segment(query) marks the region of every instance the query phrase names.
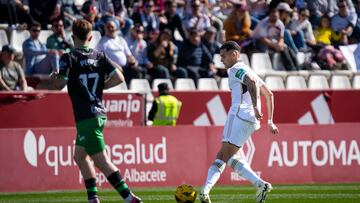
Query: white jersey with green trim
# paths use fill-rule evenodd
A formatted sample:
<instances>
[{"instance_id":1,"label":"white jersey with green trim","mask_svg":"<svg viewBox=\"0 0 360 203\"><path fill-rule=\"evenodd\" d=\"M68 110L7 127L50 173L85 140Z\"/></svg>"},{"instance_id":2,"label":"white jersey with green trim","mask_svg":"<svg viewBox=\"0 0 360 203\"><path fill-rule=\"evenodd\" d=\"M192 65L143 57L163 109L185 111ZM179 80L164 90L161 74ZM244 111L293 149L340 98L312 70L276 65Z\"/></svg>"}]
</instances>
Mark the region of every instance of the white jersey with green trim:
<instances>
[{"instance_id":1,"label":"white jersey with green trim","mask_svg":"<svg viewBox=\"0 0 360 203\"><path fill-rule=\"evenodd\" d=\"M264 81L248 66L242 61L239 61L232 66L232 67L228 69L229 87L231 91L231 95L232 99L229 114L236 114L240 118L247 121L255 123L260 127L259 122L255 117L250 94L247 90L246 85L244 85L244 79L246 74L252 77L256 80L256 85L259 89L263 84L264 86ZM257 97L257 102L259 110L261 111L261 107L260 94Z\"/></svg>"}]
</instances>

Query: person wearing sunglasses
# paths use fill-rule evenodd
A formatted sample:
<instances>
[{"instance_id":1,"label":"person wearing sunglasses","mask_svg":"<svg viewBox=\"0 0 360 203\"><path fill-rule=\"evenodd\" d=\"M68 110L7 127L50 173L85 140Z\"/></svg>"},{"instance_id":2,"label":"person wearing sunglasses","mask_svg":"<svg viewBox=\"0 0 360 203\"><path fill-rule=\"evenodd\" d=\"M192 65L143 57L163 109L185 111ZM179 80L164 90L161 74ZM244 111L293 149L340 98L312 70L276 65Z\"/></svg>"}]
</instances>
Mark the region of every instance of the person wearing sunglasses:
<instances>
[{"instance_id":1,"label":"person wearing sunglasses","mask_svg":"<svg viewBox=\"0 0 360 203\"><path fill-rule=\"evenodd\" d=\"M59 70L59 54L57 50L52 49L48 49L44 43L39 40L41 29L41 24L38 22L34 22L30 27L29 31L31 36L23 43L23 48L25 63L25 71L26 75L41 74L50 74L51 72Z\"/></svg>"}]
</instances>

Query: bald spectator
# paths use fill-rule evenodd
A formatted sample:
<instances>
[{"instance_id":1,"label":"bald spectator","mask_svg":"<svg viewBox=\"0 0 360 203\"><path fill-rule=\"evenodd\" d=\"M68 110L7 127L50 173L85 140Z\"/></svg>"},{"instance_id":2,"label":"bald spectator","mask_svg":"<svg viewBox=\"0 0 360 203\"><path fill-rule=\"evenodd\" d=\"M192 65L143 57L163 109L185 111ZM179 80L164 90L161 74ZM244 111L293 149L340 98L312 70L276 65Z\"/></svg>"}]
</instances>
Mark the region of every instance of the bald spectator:
<instances>
[{"instance_id":1,"label":"bald spectator","mask_svg":"<svg viewBox=\"0 0 360 203\"><path fill-rule=\"evenodd\" d=\"M101 39L97 47L98 51L103 51L111 60L117 64L122 67L122 70L125 76L127 84L129 84L131 79L136 78L142 78L142 69L138 66L138 62L131 52L125 39L117 34L115 22L111 20L106 23L104 28L105 34Z\"/></svg>"}]
</instances>

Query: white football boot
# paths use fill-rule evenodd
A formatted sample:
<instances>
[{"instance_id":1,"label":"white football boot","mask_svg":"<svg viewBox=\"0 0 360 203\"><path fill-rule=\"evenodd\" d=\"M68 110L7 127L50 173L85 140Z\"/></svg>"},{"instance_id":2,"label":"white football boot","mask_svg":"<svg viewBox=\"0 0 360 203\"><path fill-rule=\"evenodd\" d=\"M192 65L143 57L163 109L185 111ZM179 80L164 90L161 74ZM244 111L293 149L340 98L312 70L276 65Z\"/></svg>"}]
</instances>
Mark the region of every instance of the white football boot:
<instances>
[{"instance_id":1,"label":"white football boot","mask_svg":"<svg viewBox=\"0 0 360 203\"><path fill-rule=\"evenodd\" d=\"M256 197L256 202L261 203L265 202L265 200L268 192L269 194L270 190L271 192L272 186L270 183L266 182L262 182L262 184L261 182L257 188Z\"/></svg>"},{"instance_id":2,"label":"white football boot","mask_svg":"<svg viewBox=\"0 0 360 203\"><path fill-rule=\"evenodd\" d=\"M199 197L200 195L200 199L201 203L211 203L211 201L209 195L210 194L206 194L200 193Z\"/></svg>"}]
</instances>

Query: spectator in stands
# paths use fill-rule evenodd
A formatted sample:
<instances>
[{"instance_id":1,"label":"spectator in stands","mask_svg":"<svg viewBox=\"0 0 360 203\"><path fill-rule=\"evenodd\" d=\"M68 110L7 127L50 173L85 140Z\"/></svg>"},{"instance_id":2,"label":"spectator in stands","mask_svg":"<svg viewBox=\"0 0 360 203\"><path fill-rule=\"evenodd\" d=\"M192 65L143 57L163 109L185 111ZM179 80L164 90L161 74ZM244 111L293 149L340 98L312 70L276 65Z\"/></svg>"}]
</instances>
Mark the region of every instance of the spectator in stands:
<instances>
[{"instance_id":1,"label":"spectator in stands","mask_svg":"<svg viewBox=\"0 0 360 203\"><path fill-rule=\"evenodd\" d=\"M175 97L169 94L169 88L167 83L162 83L158 85L159 96L154 100L153 104L148 116L148 120L154 121L153 122L153 126L175 126L181 110L182 102Z\"/></svg>"},{"instance_id":2,"label":"spectator in stands","mask_svg":"<svg viewBox=\"0 0 360 203\"><path fill-rule=\"evenodd\" d=\"M216 41L216 35L217 31L215 27L213 25L205 30L205 32L201 39L202 42L207 50L211 55L211 61L215 60L214 59L214 55L216 54L220 54L220 50L221 44ZM227 71L224 69L220 69L224 71L218 71L218 69L216 69L216 72L218 76L223 77L227 77ZM216 68L218 68L217 66Z\"/></svg>"},{"instance_id":3,"label":"spectator in stands","mask_svg":"<svg viewBox=\"0 0 360 203\"><path fill-rule=\"evenodd\" d=\"M250 13L250 15L260 21L261 20L266 17L267 13L267 1L265 0L258 0L256 1L248 1L248 9Z\"/></svg>"},{"instance_id":4,"label":"spectator in stands","mask_svg":"<svg viewBox=\"0 0 360 203\"><path fill-rule=\"evenodd\" d=\"M118 1L110 3L109 2L108 0L100 0L99 3L99 9L101 12L101 18L96 22L95 29L99 31L103 36L104 34L104 25L108 20L113 19L116 24L117 28L117 30L120 30L123 37L125 37L129 36L129 34L134 23L133 23L132 19L129 18L126 13L126 9L125 9L122 1Z\"/></svg>"},{"instance_id":5,"label":"spectator in stands","mask_svg":"<svg viewBox=\"0 0 360 203\"><path fill-rule=\"evenodd\" d=\"M200 8L201 8L202 4L200 1L201 0L192 0L191 3L191 14L188 15L184 17L184 21L183 21L185 29L188 30L192 28L194 28L200 31L201 34L203 34L206 28L210 27L211 25L211 21L207 14L202 12Z\"/></svg>"},{"instance_id":6,"label":"spectator in stands","mask_svg":"<svg viewBox=\"0 0 360 203\"><path fill-rule=\"evenodd\" d=\"M344 56L341 51L337 49L334 46L328 45L323 48L320 51L317 56L317 62L323 70L339 70L343 69L347 70L348 68L346 65L345 57Z\"/></svg>"},{"instance_id":7,"label":"spectator in stands","mask_svg":"<svg viewBox=\"0 0 360 203\"><path fill-rule=\"evenodd\" d=\"M139 66L141 67L142 75L146 75L148 68L149 70L153 69L153 65L148 59L146 49L147 51L147 43L144 39L144 27L140 24L136 24L133 28L130 36L126 38L126 41L130 50L132 54L138 62Z\"/></svg>"},{"instance_id":8,"label":"spectator in stands","mask_svg":"<svg viewBox=\"0 0 360 203\"><path fill-rule=\"evenodd\" d=\"M30 14L29 11L29 6L19 0L0 0L0 23L5 23L9 24L9 26L13 28L19 23L19 24L23 24L22 28L26 29L25 25L29 25L32 23L33 19Z\"/></svg>"},{"instance_id":9,"label":"spectator in stands","mask_svg":"<svg viewBox=\"0 0 360 203\"><path fill-rule=\"evenodd\" d=\"M204 45L201 41L201 35L199 30L193 28L189 30L189 38L183 41L179 46L179 57L177 63L178 67L182 67L186 69L188 73L188 76L194 80L195 84L197 84L197 82L200 77L204 78L213 77L217 71L212 61L213 56L211 54Z\"/></svg>"},{"instance_id":10,"label":"spectator in stands","mask_svg":"<svg viewBox=\"0 0 360 203\"><path fill-rule=\"evenodd\" d=\"M345 45L349 43L348 39L351 35L353 31L353 27L355 27L357 18L356 13L353 13L349 8L348 2L345 0L343 0L339 2L338 6L339 10L338 13L333 16L331 22L331 26L333 30L337 33L341 34L341 37L339 41L335 42L337 44Z\"/></svg>"},{"instance_id":11,"label":"spectator in stands","mask_svg":"<svg viewBox=\"0 0 360 203\"><path fill-rule=\"evenodd\" d=\"M105 35L101 39L97 47L98 51L103 51L110 59L120 66L121 66L124 73L127 84L129 84L131 79L136 78L142 78L142 69L138 66L138 62L132 54L129 48L127 43L123 37L117 35L115 21L109 20L105 25Z\"/></svg>"},{"instance_id":12,"label":"spectator in stands","mask_svg":"<svg viewBox=\"0 0 360 203\"><path fill-rule=\"evenodd\" d=\"M135 13L134 14L132 17L133 20L136 25L137 23L143 25L144 28L146 33L150 32L152 30L159 30L160 25L160 21L158 17L154 12L155 7L154 2L153 0L145 0L143 10L140 11ZM144 37L147 38L147 36Z\"/></svg>"},{"instance_id":13,"label":"spectator in stands","mask_svg":"<svg viewBox=\"0 0 360 203\"><path fill-rule=\"evenodd\" d=\"M322 48L327 45L331 45L332 41L339 41L341 36L333 31L330 25L331 20L329 16L325 14L326 15L321 16L320 21L319 27L318 28L314 30L314 34L317 46L320 48Z\"/></svg>"},{"instance_id":14,"label":"spectator in stands","mask_svg":"<svg viewBox=\"0 0 360 203\"><path fill-rule=\"evenodd\" d=\"M47 25L54 19L59 17L63 19L63 13L61 8L61 4L58 3L58 0L45 0L47 1L39 0L29 0L30 14L34 19L35 21L40 22L42 30L43 29L47 29Z\"/></svg>"},{"instance_id":15,"label":"spectator in stands","mask_svg":"<svg viewBox=\"0 0 360 203\"><path fill-rule=\"evenodd\" d=\"M294 37L294 41L298 49L306 50L307 46L314 46L316 43L315 38L313 32L312 26L309 20L308 20L310 15L309 10L305 8L301 8L300 10L299 8L299 14L298 19L294 20L291 21L289 27L293 36L295 36L299 35L298 38ZM300 33L302 34L297 34Z\"/></svg>"},{"instance_id":16,"label":"spectator in stands","mask_svg":"<svg viewBox=\"0 0 360 203\"><path fill-rule=\"evenodd\" d=\"M53 34L48 37L46 45L48 49L54 49L59 51L59 55L61 55L64 53L68 53L73 47L73 41L69 33L66 33L65 29L64 28L64 24L62 19L58 18L58 19L53 20L52 24L52 28Z\"/></svg>"},{"instance_id":17,"label":"spectator in stands","mask_svg":"<svg viewBox=\"0 0 360 203\"><path fill-rule=\"evenodd\" d=\"M296 58L290 51L286 46L284 42L284 33L285 29L284 25L279 18L279 13L277 8L272 8L269 13L269 17L263 19L256 27L253 33L253 37L255 40L256 47L259 51L263 52L267 52L268 50L273 53L278 52L281 56L282 61L284 65L287 70L298 70Z\"/></svg>"},{"instance_id":18,"label":"spectator in stands","mask_svg":"<svg viewBox=\"0 0 360 203\"><path fill-rule=\"evenodd\" d=\"M176 12L177 4L175 1L171 0L166 0L164 4L164 14L161 18L160 16L160 30L162 30L166 28L170 30L172 33L172 39L176 39L174 37L174 33L176 29L177 29L183 39L187 38L186 37L185 32L183 28L183 21L181 17Z\"/></svg>"},{"instance_id":19,"label":"spectator in stands","mask_svg":"<svg viewBox=\"0 0 360 203\"><path fill-rule=\"evenodd\" d=\"M178 55L178 49L176 45L171 41L171 32L168 28L161 31L161 32L158 38L155 42L149 44L147 50L147 54L149 59L154 65L154 70L149 71L151 75L156 78L156 77L163 78L187 78L188 76L187 72L184 68L176 66Z\"/></svg>"},{"instance_id":20,"label":"spectator in stands","mask_svg":"<svg viewBox=\"0 0 360 203\"><path fill-rule=\"evenodd\" d=\"M76 6L75 1L76 0L61 0L61 3L64 15L64 25L66 30L71 29L72 23L77 19L81 18L81 16L79 8Z\"/></svg>"},{"instance_id":21,"label":"spectator in stands","mask_svg":"<svg viewBox=\"0 0 360 203\"><path fill-rule=\"evenodd\" d=\"M215 39L217 30L216 29L214 26L212 26L206 29L204 34L201 39L202 42L211 54L212 56L215 54L219 54L220 52L220 50L221 44L216 41Z\"/></svg>"},{"instance_id":22,"label":"spectator in stands","mask_svg":"<svg viewBox=\"0 0 360 203\"><path fill-rule=\"evenodd\" d=\"M359 73L360 71L360 43L358 43L357 47L354 52L354 56L356 65L356 69Z\"/></svg>"},{"instance_id":23,"label":"spectator in stands","mask_svg":"<svg viewBox=\"0 0 360 203\"><path fill-rule=\"evenodd\" d=\"M328 0L305 0L310 13L310 17L309 20L313 26L315 28L319 26L321 16L322 16L328 13Z\"/></svg>"},{"instance_id":24,"label":"spectator in stands","mask_svg":"<svg viewBox=\"0 0 360 203\"><path fill-rule=\"evenodd\" d=\"M35 21L31 26L29 30L30 34L30 38L27 39L23 44L23 48L25 63L25 71L26 75L39 74L48 74L54 71L59 70L59 56L58 51L52 49L48 49L45 44L41 43L39 40L41 29L41 24Z\"/></svg>"},{"instance_id":25,"label":"spectator in stands","mask_svg":"<svg viewBox=\"0 0 360 203\"><path fill-rule=\"evenodd\" d=\"M251 17L246 7L246 6L245 2L241 2L237 3L234 3L234 6L232 11L224 23L225 36L227 41L231 40L237 42L242 48L246 45L248 45L251 40L251 29L250 31L251 23Z\"/></svg>"},{"instance_id":26,"label":"spectator in stands","mask_svg":"<svg viewBox=\"0 0 360 203\"><path fill-rule=\"evenodd\" d=\"M284 35L284 41L285 43L288 47L289 48L295 52L298 52L298 48L294 40L298 41L298 44L301 44L300 47L304 47L305 46L305 42L303 34L300 30L299 32L290 30L290 23L292 20L291 14L293 11L287 3L283 2L282 2L278 4L277 9L279 12L279 18L284 25L285 26Z\"/></svg>"},{"instance_id":27,"label":"spectator in stands","mask_svg":"<svg viewBox=\"0 0 360 203\"><path fill-rule=\"evenodd\" d=\"M20 64L14 61L15 54L15 50L9 45L4 45L2 48L0 56L0 91L14 91L18 90L25 91L27 88L27 83L26 81L24 72Z\"/></svg>"},{"instance_id":28,"label":"spectator in stands","mask_svg":"<svg viewBox=\"0 0 360 203\"><path fill-rule=\"evenodd\" d=\"M350 15L354 15L350 18L355 18L354 14L356 13L354 5L352 0L328 0L328 10L327 14L331 17L335 16L340 11L340 7L339 6L341 2L345 2L349 11Z\"/></svg>"},{"instance_id":29,"label":"spectator in stands","mask_svg":"<svg viewBox=\"0 0 360 203\"><path fill-rule=\"evenodd\" d=\"M357 17L357 21L355 27L353 28L353 32L351 36L351 42L349 43L358 43L360 40L360 0L355 0L355 8Z\"/></svg>"},{"instance_id":30,"label":"spectator in stands","mask_svg":"<svg viewBox=\"0 0 360 203\"><path fill-rule=\"evenodd\" d=\"M95 25L98 20L99 16L98 15L98 11L94 1L92 0L88 0L86 1L85 1L81 9L81 14L85 20L86 20L92 24L93 25L93 29L95 29Z\"/></svg>"}]
</instances>

